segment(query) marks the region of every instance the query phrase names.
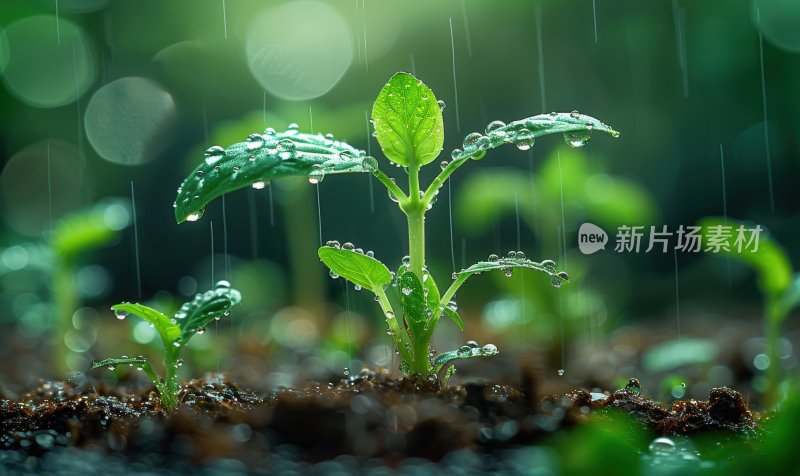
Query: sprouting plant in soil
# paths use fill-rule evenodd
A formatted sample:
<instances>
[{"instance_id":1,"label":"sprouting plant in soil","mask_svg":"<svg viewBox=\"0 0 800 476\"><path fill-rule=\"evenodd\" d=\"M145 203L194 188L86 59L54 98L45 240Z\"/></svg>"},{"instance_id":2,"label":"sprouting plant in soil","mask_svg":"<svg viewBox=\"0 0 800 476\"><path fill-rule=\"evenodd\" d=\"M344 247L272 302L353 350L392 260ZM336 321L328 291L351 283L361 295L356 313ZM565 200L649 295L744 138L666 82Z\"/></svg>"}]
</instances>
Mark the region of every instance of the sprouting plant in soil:
<instances>
[{"instance_id":1,"label":"sprouting plant in soil","mask_svg":"<svg viewBox=\"0 0 800 476\"><path fill-rule=\"evenodd\" d=\"M441 170L427 187L420 185L420 169L437 161L444 144L442 103L422 81L408 73L396 73L382 88L371 111L374 133L387 159L406 173L408 181L406 191L378 167L378 160L329 135L301 133L294 123L281 133L269 128L227 148L214 146L205 151L205 159L180 185L174 207L177 222L198 220L209 202L222 194L245 187L264 188L274 179L289 176L306 176L311 184L318 184L327 175L355 172L371 173L387 189L390 199L396 203L407 219L408 253L394 274L370 252L349 243L330 241L317 252L333 278L342 277L354 284L356 290L365 289L374 294L401 359L400 367L404 374L438 379L445 384L454 371L455 360L495 355L499 351L492 343L481 346L473 342L435 357L429 344L442 315L449 317L463 330L463 323L454 300L456 292L472 276L496 270L510 276L514 269L528 269L546 273L556 288L569 279L566 273L557 271L553 260L531 261L523 252L513 251L503 258L496 255L452 274L452 283L443 293L426 267L425 215L435 202L440 189L453 172L469 161L483 159L487 151L509 143L521 150L529 150L539 136L560 133L571 147L581 147L587 143L593 131L604 132L616 137L618 133L598 120L576 112L543 114L508 123L493 121L485 128L485 133L473 132L465 137L462 149L453 149L450 160L440 161ZM394 305L387 291L396 292L400 305Z\"/></svg>"},{"instance_id":2,"label":"sprouting plant in soil","mask_svg":"<svg viewBox=\"0 0 800 476\"><path fill-rule=\"evenodd\" d=\"M105 368L112 370L121 365L128 365L144 372L155 386L159 393L162 405L165 410L170 411L178 405L178 392L179 384L177 370L183 363L181 356L183 348L195 334L204 332L209 323L229 315L231 307L239 303L241 299L240 293L226 281L219 281L214 289L196 294L192 300L184 303L172 318L145 305L129 303L121 303L111 307L118 319L124 319L131 314L138 316L151 324L160 336L164 350L164 361L165 375L163 379L156 374L151 365L144 356L130 357L126 356L106 359L92 363L92 369Z\"/></svg>"},{"instance_id":3,"label":"sprouting plant in soil","mask_svg":"<svg viewBox=\"0 0 800 476\"><path fill-rule=\"evenodd\" d=\"M80 307L81 293L78 289L76 275L82 259L91 252L113 243L119 239L120 231L130 225L130 205L125 199L108 198L69 214L54 222L42 243L31 243L19 244L5 250L21 256L21 261L27 265L10 267L0 264L0 275L20 270L35 269L43 274L49 282L54 318L52 324L55 345L53 349L53 365L56 370L63 373L69 371L67 363L71 354L64 341L69 332L74 330L73 323L73 315L76 309Z\"/></svg>"},{"instance_id":4,"label":"sprouting plant in soil","mask_svg":"<svg viewBox=\"0 0 800 476\"><path fill-rule=\"evenodd\" d=\"M800 273L794 273L787 253L767 233L761 233L756 246L745 249L737 242L740 230L750 229L753 225L741 221L720 217L705 217L698 222L706 237L714 230L732 230L722 238L722 244L717 251L719 255L743 264L753 269L756 273L757 285L764 299L764 310L763 321L767 352L766 373L767 378L764 391L766 408L770 408L779 403L779 388L781 384L779 353L778 349L782 325L789 313L800 305Z\"/></svg>"}]
</instances>

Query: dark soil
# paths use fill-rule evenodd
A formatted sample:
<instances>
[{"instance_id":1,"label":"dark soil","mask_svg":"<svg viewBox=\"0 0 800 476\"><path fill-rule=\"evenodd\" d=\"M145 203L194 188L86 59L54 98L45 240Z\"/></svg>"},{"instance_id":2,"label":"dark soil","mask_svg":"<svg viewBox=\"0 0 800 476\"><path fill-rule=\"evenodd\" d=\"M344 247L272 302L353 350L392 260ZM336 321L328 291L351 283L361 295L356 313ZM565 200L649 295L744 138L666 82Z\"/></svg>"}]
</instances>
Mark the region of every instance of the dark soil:
<instances>
[{"instance_id":1,"label":"dark soil","mask_svg":"<svg viewBox=\"0 0 800 476\"><path fill-rule=\"evenodd\" d=\"M668 436L723 431L736 434L752 434L758 426L739 393L729 388L712 388L708 401L682 400L666 408L625 388L606 395L579 390L534 400L512 387L495 384L470 384L442 389L421 379L390 379L381 373L363 373L335 384L310 384L302 390L286 389L261 397L228 381L191 380L182 389L180 409L168 416L162 413L155 391L126 393L101 385L44 382L35 390L11 401L0 394L0 448L35 457L69 446L99 450L133 461L145 454L185 457L199 465L218 460L237 460L250 468L260 468L271 453L291 447L298 459L309 462L329 460L344 454L363 460L379 458L390 468L413 456L437 462L451 452L466 449L486 454L529 445L559 429L582 423L590 413L614 408L628 413L657 435Z\"/></svg>"}]
</instances>

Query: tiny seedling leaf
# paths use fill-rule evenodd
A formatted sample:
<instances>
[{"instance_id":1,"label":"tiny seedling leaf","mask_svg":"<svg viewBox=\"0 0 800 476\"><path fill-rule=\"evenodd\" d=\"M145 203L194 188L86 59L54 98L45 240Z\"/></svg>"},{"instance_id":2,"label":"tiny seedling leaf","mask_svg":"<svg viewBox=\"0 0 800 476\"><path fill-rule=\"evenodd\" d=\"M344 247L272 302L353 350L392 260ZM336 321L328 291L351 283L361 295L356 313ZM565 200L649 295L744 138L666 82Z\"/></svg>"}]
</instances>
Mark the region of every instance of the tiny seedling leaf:
<instances>
[{"instance_id":1,"label":"tiny seedling leaf","mask_svg":"<svg viewBox=\"0 0 800 476\"><path fill-rule=\"evenodd\" d=\"M126 357L113 358L109 358L93 362L90 369L93 370L103 368L107 368L113 370L115 367L123 365L129 365L145 372L148 377L160 390L161 388L161 382L159 378L153 370L152 367L145 357L141 356L135 357Z\"/></svg>"},{"instance_id":2,"label":"tiny seedling leaf","mask_svg":"<svg viewBox=\"0 0 800 476\"><path fill-rule=\"evenodd\" d=\"M118 236L120 231L130 224L130 203L123 199L110 199L99 202L87 208L71 214L61 219L53 229L50 244L56 255L62 260L67 261L91 249L97 248L112 243Z\"/></svg>"},{"instance_id":3,"label":"tiny seedling leaf","mask_svg":"<svg viewBox=\"0 0 800 476\"><path fill-rule=\"evenodd\" d=\"M192 301L185 302L175 315L175 320L180 328L182 344L185 344L195 334L205 328L212 322L228 314L233 306L241 302L241 294L226 281L219 281L214 289L196 294Z\"/></svg>"},{"instance_id":4,"label":"tiny seedling leaf","mask_svg":"<svg viewBox=\"0 0 800 476\"><path fill-rule=\"evenodd\" d=\"M434 359L432 368L433 372L437 374L444 368L456 360L460 360L481 357L487 357L495 355L499 352L496 346L492 344L487 344L482 347L473 343L472 345L467 344L456 350L445 352L439 355Z\"/></svg>"},{"instance_id":5,"label":"tiny seedling leaf","mask_svg":"<svg viewBox=\"0 0 800 476\"><path fill-rule=\"evenodd\" d=\"M792 268L786 253L763 228L759 235L757 251L750 251L755 247L746 248L744 243L740 252L738 243L740 226L745 234L743 239L748 240L751 234L746 230L755 228L756 225L740 221L718 217L709 217L701 219L698 223L702 228L703 238L702 246L704 250L729 258L746 265L754 270L757 276L758 285L764 295L774 298L778 298L790 288L792 280ZM716 246L709 251L709 241L712 235L716 235L716 240L725 244L717 249ZM728 229L729 234L721 234L716 232Z\"/></svg>"},{"instance_id":6,"label":"tiny seedling leaf","mask_svg":"<svg viewBox=\"0 0 800 476\"><path fill-rule=\"evenodd\" d=\"M428 307L423 286L416 274L410 270L403 273L398 279L398 286L399 294L407 320L413 332L413 336L421 336L425 329L425 324L427 320Z\"/></svg>"},{"instance_id":7,"label":"tiny seedling leaf","mask_svg":"<svg viewBox=\"0 0 800 476\"><path fill-rule=\"evenodd\" d=\"M118 317L124 317L130 314L135 315L145 320L151 324L159 334L165 347L166 348L181 337L181 330L177 324L173 323L171 319L162 313L147 306L139 304L129 303L121 303L112 306L112 309Z\"/></svg>"},{"instance_id":8,"label":"tiny seedling leaf","mask_svg":"<svg viewBox=\"0 0 800 476\"><path fill-rule=\"evenodd\" d=\"M542 272L548 274L552 279L552 283L555 287L559 287L565 282L569 282L569 276L564 272L557 272L553 261L547 260L540 263L526 259L512 258L500 258L493 261L481 261L454 274L463 278L489 271L499 270L509 274L515 268L529 269Z\"/></svg>"},{"instance_id":9,"label":"tiny seedling leaf","mask_svg":"<svg viewBox=\"0 0 800 476\"><path fill-rule=\"evenodd\" d=\"M280 133L268 128L263 134L253 134L244 142L234 144L226 149L215 145L205 152L205 159L181 184L174 204L175 218L178 223L188 220L193 221L200 218L206 205L220 195L246 187L264 188L272 179L291 176L302 176L318 182L329 174L360 172L371 172L378 167L374 158L366 156L365 152L340 141L335 141L320 134L300 133L294 126Z\"/></svg>"},{"instance_id":10,"label":"tiny seedling leaf","mask_svg":"<svg viewBox=\"0 0 800 476\"><path fill-rule=\"evenodd\" d=\"M420 167L435 160L442 150L444 137L442 113L435 94L422 81L410 74L401 72L394 75L381 90L373 106L372 117L377 139L385 155L393 162L402 166Z\"/></svg>"},{"instance_id":11,"label":"tiny seedling leaf","mask_svg":"<svg viewBox=\"0 0 800 476\"><path fill-rule=\"evenodd\" d=\"M586 144L589 140L593 131L604 132L618 138L619 133L596 118L575 112L567 113L554 113L542 114L515 121L505 125L501 123L493 123L488 126L485 134L474 132L468 135L464 140L463 150L460 155L481 158L487 150L496 148L506 144L515 144L520 150L526 150L530 148L538 137L559 133L564 134L565 141L572 147L580 147Z\"/></svg>"},{"instance_id":12,"label":"tiny seedling leaf","mask_svg":"<svg viewBox=\"0 0 800 476\"><path fill-rule=\"evenodd\" d=\"M362 288L375 292L382 289L392 281L391 273L385 265L376 259L352 250L344 249L331 246L324 246L318 249L318 255L321 260L334 274L342 277Z\"/></svg>"},{"instance_id":13,"label":"tiny seedling leaf","mask_svg":"<svg viewBox=\"0 0 800 476\"><path fill-rule=\"evenodd\" d=\"M457 311L452 309L448 307L444 307L443 311L446 315L452 319L462 332L464 331L464 325L462 320L460 316Z\"/></svg>"}]
</instances>

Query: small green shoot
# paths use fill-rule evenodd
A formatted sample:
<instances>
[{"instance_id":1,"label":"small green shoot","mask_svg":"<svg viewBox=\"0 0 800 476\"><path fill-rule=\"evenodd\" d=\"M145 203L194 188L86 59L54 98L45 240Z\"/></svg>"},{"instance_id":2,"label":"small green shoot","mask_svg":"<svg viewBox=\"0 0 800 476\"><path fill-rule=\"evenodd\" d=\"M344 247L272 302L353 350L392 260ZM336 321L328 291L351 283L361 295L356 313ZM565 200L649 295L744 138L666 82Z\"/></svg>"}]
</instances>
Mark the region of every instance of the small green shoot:
<instances>
[{"instance_id":1,"label":"small green shoot","mask_svg":"<svg viewBox=\"0 0 800 476\"><path fill-rule=\"evenodd\" d=\"M791 311L800 306L800 273L794 272L786 252L767 233L760 233L756 250L753 246L741 250L738 241L740 232L754 228L752 224L720 217L705 217L698 222L704 232L703 239L707 244L709 235L716 230L732 230L727 236L716 235L717 242L725 244L716 249L717 254L750 267L756 274L757 284L764 299L764 330L767 342L767 355L769 359L765 397L766 408L770 408L779 403L779 390L781 377L779 368L778 349L782 324Z\"/></svg>"},{"instance_id":2,"label":"small green shoot","mask_svg":"<svg viewBox=\"0 0 800 476\"><path fill-rule=\"evenodd\" d=\"M330 241L318 251L319 258L330 270L331 278L342 277L354 284L356 290L366 289L375 295L401 359L400 367L404 374L436 378L444 385L453 373L455 360L495 355L499 350L492 344L481 346L473 342L433 358L430 341L441 316L446 315L463 331L463 323L454 300L456 293L469 277L489 271L501 271L508 275L515 269L528 269L546 273L556 288L570 277L556 270L554 261L531 262L522 252L513 252L505 259L493 255L487 260L453 273L453 283L442 293L425 265L425 214L433 205L441 188L453 172L469 161L482 159L488 150L512 143L520 150L529 150L539 136L560 133L571 147L581 147L587 143L593 131L604 132L616 137L618 133L598 120L576 112L542 114L506 124L500 121L492 121L483 133L473 132L463 140L463 149L454 149L450 160L439 163L441 171L426 188L420 185L420 169L438 159L444 143L442 104L424 83L409 73L396 73L382 88L373 107L372 118L376 138L389 161L406 172L408 182L406 191L378 167L378 160L328 135L300 133L294 124L283 132L268 129L226 149L219 146L208 148L204 161L180 185L174 207L177 222L194 221L201 217L205 206L217 196L244 187L264 188L272 179L287 176L306 176L311 184L318 184L326 175L353 172L371 173L385 188L407 218L409 253L395 274L369 252L351 244ZM395 289L401 305L396 309L386 293Z\"/></svg>"},{"instance_id":3,"label":"small green shoot","mask_svg":"<svg viewBox=\"0 0 800 476\"><path fill-rule=\"evenodd\" d=\"M140 304L122 303L111 307L118 319L124 319L131 314L138 316L150 323L161 337L164 353L165 378L161 378L156 374L147 359L141 356L132 358L125 356L105 359L93 363L91 369L106 368L112 370L121 365L133 366L145 373L158 390L163 408L168 411L174 410L178 404L178 383L177 369L182 365L181 354L183 348L195 334L204 332L206 327L212 322L228 315L232 307L241 301L240 293L231 287L227 281L219 281L212 290L196 294L192 301L185 302L172 318L156 310Z\"/></svg>"}]
</instances>

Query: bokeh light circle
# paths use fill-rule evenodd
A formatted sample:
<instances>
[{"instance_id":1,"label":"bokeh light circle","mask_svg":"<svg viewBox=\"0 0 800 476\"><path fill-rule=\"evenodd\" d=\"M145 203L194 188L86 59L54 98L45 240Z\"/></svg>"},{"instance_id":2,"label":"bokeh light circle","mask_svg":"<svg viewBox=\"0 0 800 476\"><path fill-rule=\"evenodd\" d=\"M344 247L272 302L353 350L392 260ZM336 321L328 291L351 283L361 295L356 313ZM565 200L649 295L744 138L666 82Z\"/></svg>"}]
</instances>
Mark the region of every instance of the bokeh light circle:
<instances>
[{"instance_id":1,"label":"bokeh light circle","mask_svg":"<svg viewBox=\"0 0 800 476\"><path fill-rule=\"evenodd\" d=\"M352 35L342 15L332 7L318 1L302 0L268 9L255 17L248 28L246 40L246 50L248 66L255 79L272 95L289 100L306 100L321 96L331 90L341 79L353 61L353 42Z\"/></svg>"},{"instance_id":2,"label":"bokeh light circle","mask_svg":"<svg viewBox=\"0 0 800 476\"><path fill-rule=\"evenodd\" d=\"M767 41L779 48L795 53L800 52L800 9L800 3L796 0L754 0L753 5L753 20L761 31Z\"/></svg>"},{"instance_id":3,"label":"bokeh light circle","mask_svg":"<svg viewBox=\"0 0 800 476\"><path fill-rule=\"evenodd\" d=\"M78 152L74 146L58 141L41 141L25 148L13 155L0 173L0 195L2 216L5 222L16 232L29 236L39 236L47 228L50 216L50 206L54 220L80 206L82 196L86 198L88 183L80 178ZM48 173L48 151L50 165ZM51 198L48 189L53 193Z\"/></svg>"},{"instance_id":4,"label":"bokeh light circle","mask_svg":"<svg viewBox=\"0 0 800 476\"><path fill-rule=\"evenodd\" d=\"M0 40L0 57L7 56L7 63L3 72L3 81L10 92L24 103L36 107L49 108L62 106L72 103L90 87L96 76L96 67L93 49L83 29L71 21L50 15L40 15L22 19L7 26L4 33L6 54L2 53L4 40Z\"/></svg>"},{"instance_id":5,"label":"bokeh light circle","mask_svg":"<svg viewBox=\"0 0 800 476\"><path fill-rule=\"evenodd\" d=\"M105 159L111 162L124 165L139 165L152 159L165 148L176 116L176 107L172 96L153 81L139 77L126 77L114 81L97 90L91 99L85 113L85 126L88 139L97 153Z\"/></svg>"}]
</instances>

